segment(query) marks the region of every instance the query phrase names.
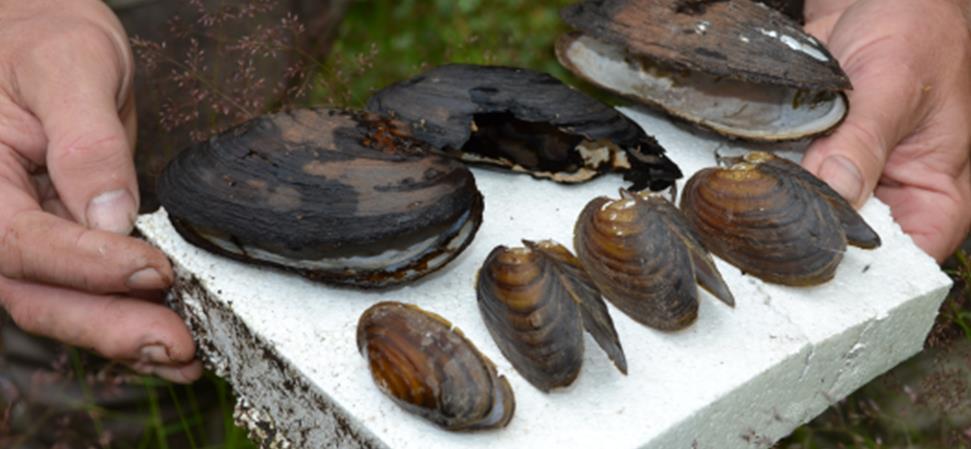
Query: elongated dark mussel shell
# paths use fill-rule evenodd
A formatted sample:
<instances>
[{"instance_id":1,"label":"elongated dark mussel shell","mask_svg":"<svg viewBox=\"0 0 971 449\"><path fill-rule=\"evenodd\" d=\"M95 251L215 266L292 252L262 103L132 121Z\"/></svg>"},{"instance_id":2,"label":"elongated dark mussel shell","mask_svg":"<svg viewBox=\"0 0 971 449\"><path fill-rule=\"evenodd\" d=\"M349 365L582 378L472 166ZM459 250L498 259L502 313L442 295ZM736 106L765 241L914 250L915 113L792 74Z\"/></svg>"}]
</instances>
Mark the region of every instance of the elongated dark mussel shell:
<instances>
[{"instance_id":1,"label":"elongated dark mussel shell","mask_svg":"<svg viewBox=\"0 0 971 449\"><path fill-rule=\"evenodd\" d=\"M360 352L366 357L373 379L382 391L401 407L431 421L448 430L462 431L491 429L505 427L514 415L515 401L511 387L505 377L498 375L492 362L445 319L414 306L393 302L382 302L371 307L360 317L357 332L357 344Z\"/></svg>"},{"instance_id":2,"label":"elongated dark mussel shell","mask_svg":"<svg viewBox=\"0 0 971 449\"><path fill-rule=\"evenodd\" d=\"M845 251L847 243L842 224L827 199L806 184L804 179L784 170L756 162L742 162L727 168L712 168L699 171L688 182L681 198L681 208L689 222L709 250L745 272L770 282L796 286L816 285L832 279Z\"/></svg>"},{"instance_id":3,"label":"elongated dark mussel shell","mask_svg":"<svg viewBox=\"0 0 971 449\"><path fill-rule=\"evenodd\" d=\"M678 330L691 324L696 318L699 309L697 283L727 304L734 306L734 298L707 252L700 244L676 208L666 199L654 195L632 194L622 190L620 200L611 200L605 197L596 198L585 207L577 221L574 234L574 245L578 256L584 267L606 298L636 321L661 330Z\"/></svg>"},{"instance_id":4,"label":"elongated dark mussel shell","mask_svg":"<svg viewBox=\"0 0 971 449\"><path fill-rule=\"evenodd\" d=\"M395 117L411 124L417 137L468 162L494 165L562 182L583 182L607 171L622 171L638 190L648 186L656 190L667 186L682 175L676 165L664 156L664 150L636 124L615 110L569 87L550 75L521 68L467 65L445 65L430 70L415 78L389 86L375 94L368 102L368 110Z\"/></svg>"},{"instance_id":5,"label":"elongated dark mussel shell","mask_svg":"<svg viewBox=\"0 0 971 449\"><path fill-rule=\"evenodd\" d=\"M166 169L159 180L158 195L176 229L188 241L211 251L240 260L286 268L310 278L334 284L372 288L387 287L407 282L439 269L463 250L471 241L480 224L483 205L471 172L458 161L430 153L431 149L408 136L407 127L372 115L319 109L287 112L257 118L182 152Z\"/></svg>"},{"instance_id":6,"label":"elongated dark mussel shell","mask_svg":"<svg viewBox=\"0 0 971 449\"><path fill-rule=\"evenodd\" d=\"M567 33L557 41L556 50L560 62L575 74L605 89L658 109L688 122L730 137L759 141L796 140L824 133L841 123L848 110L846 100L840 91L850 87L849 82L836 61L819 42L801 30L800 26L776 12L747 0L716 1L704 0L588 0L564 9L563 18L580 32Z\"/></svg>"},{"instance_id":7,"label":"elongated dark mussel shell","mask_svg":"<svg viewBox=\"0 0 971 449\"><path fill-rule=\"evenodd\" d=\"M479 307L487 327L501 351L525 379L542 391L570 385L578 375L582 364L584 347L582 331L585 326L620 370L626 374L626 361L611 319L596 287L566 248L551 241L536 243L524 241L526 248L508 248L500 245L490 253L479 272L476 287Z\"/></svg>"}]
</instances>

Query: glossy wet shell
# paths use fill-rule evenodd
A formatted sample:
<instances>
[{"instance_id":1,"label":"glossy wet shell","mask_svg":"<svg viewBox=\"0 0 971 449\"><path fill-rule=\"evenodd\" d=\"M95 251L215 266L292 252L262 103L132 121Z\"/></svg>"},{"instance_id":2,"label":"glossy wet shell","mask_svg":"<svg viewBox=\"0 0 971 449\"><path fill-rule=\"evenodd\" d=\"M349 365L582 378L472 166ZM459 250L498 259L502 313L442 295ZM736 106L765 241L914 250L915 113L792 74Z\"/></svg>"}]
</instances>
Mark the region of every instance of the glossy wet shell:
<instances>
[{"instance_id":1,"label":"glossy wet shell","mask_svg":"<svg viewBox=\"0 0 971 449\"><path fill-rule=\"evenodd\" d=\"M757 164L739 163L728 169L706 169L698 172L689 180L682 195L681 208L689 222L709 250L747 273L769 282L798 286L816 285L832 279L846 249L847 242L840 222L829 203L797 177L777 171L759 170Z\"/></svg>"},{"instance_id":2,"label":"glossy wet shell","mask_svg":"<svg viewBox=\"0 0 971 449\"><path fill-rule=\"evenodd\" d=\"M814 191L829 203L843 227L848 244L865 249L872 249L881 246L881 240L878 234L869 226L855 209L838 193L827 184L794 162L765 152L752 152L745 155L739 162L748 162L756 165L759 170L768 173L775 173L779 176L786 175L795 177L804 183L806 187Z\"/></svg>"},{"instance_id":3,"label":"glossy wet shell","mask_svg":"<svg viewBox=\"0 0 971 449\"><path fill-rule=\"evenodd\" d=\"M612 108L567 86L550 75L521 68L467 65L444 65L430 70L415 78L389 86L375 94L368 102L368 110L391 116L411 124L417 137L466 161L499 166L562 182L582 182L608 171L620 171L639 188L649 186L654 189L664 188L682 175L677 167L664 156L662 148L636 124Z\"/></svg>"},{"instance_id":4,"label":"glossy wet shell","mask_svg":"<svg viewBox=\"0 0 971 449\"><path fill-rule=\"evenodd\" d=\"M327 110L301 110L260 117L184 151L164 171L158 185L159 197L179 233L193 244L235 259L285 268L317 280L336 284L371 288L392 286L419 278L442 267L470 243L481 221L482 200L470 171L457 161L429 153L430 149L407 135L407 128L374 116Z\"/></svg>"},{"instance_id":5,"label":"glossy wet shell","mask_svg":"<svg viewBox=\"0 0 971 449\"><path fill-rule=\"evenodd\" d=\"M667 68L649 59L631 56L623 47L599 41L590 36L572 33L560 37L556 45L557 57L563 65L576 75L602 88L659 110L690 123L729 137L757 141L782 141L803 139L827 132L842 122L848 111L846 99L841 93L808 91L784 86L757 85L746 82L703 73Z\"/></svg>"},{"instance_id":6,"label":"glossy wet shell","mask_svg":"<svg viewBox=\"0 0 971 449\"><path fill-rule=\"evenodd\" d=\"M524 242L528 247L510 248L499 246L490 253L479 272L476 284L478 303L483 319L500 350L526 380L542 391L570 385L576 378L582 366L584 346L582 330L586 326L622 372L626 373L626 362L615 330L599 292L571 254L560 245L548 241L539 243Z\"/></svg>"},{"instance_id":7,"label":"glossy wet shell","mask_svg":"<svg viewBox=\"0 0 971 449\"><path fill-rule=\"evenodd\" d=\"M380 389L398 405L448 430L465 431L491 429L505 427L513 416L515 405L513 393L507 379L497 374L494 365L444 318L424 311L415 306L385 301L370 308L360 317L357 332L358 348L367 361L373 379Z\"/></svg>"},{"instance_id":8,"label":"glossy wet shell","mask_svg":"<svg viewBox=\"0 0 971 449\"><path fill-rule=\"evenodd\" d=\"M802 30L798 24L779 13L749 0L705 2L706 6L695 11L684 7L686 0L586 0L565 8L561 15L571 27L601 41L627 49L631 55L657 61L672 69L692 71L759 84L786 86L800 89L834 91L851 88L848 78L825 47Z\"/></svg>"},{"instance_id":9,"label":"glossy wet shell","mask_svg":"<svg viewBox=\"0 0 971 449\"><path fill-rule=\"evenodd\" d=\"M688 326L696 319L699 305L697 282L727 304L734 305L734 299L707 253L700 245L674 206L661 197L634 195L625 192L619 201L600 196L585 207L577 221L574 234L574 245L579 259L605 297L634 320L660 330L677 330Z\"/></svg>"}]
</instances>

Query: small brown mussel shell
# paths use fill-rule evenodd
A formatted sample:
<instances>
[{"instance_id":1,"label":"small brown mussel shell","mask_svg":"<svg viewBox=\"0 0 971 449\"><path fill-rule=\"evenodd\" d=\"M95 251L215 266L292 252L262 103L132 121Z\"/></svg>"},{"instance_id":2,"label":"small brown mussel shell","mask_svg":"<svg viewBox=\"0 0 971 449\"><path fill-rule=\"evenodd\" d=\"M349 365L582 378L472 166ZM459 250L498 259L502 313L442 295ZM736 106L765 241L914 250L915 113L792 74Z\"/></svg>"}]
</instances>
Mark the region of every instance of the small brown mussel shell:
<instances>
[{"instance_id":1,"label":"small brown mussel shell","mask_svg":"<svg viewBox=\"0 0 971 449\"><path fill-rule=\"evenodd\" d=\"M796 140L824 133L841 123L847 112L847 102L841 91L851 87L847 76L824 46L802 30L799 24L777 12L749 0L587 0L563 9L562 16L577 31L563 36L556 44L557 55L562 64L575 74L603 88L660 110L691 123L731 137L760 141Z\"/></svg>"},{"instance_id":2,"label":"small brown mussel shell","mask_svg":"<svg viewBox=\"0 0 971 449\"><path fill-rule=\"evenodd\" d=\"M676 207L663 197L649 194L634 194L622 190L619 201L600 196L587 204L577 220L574 235L574 245L580 261L605 297L634 320L656 329L672 331L686 327L696 320L699 306L697 284L727 304L734 307L735 300L708 253L695 236Z\"/></svg>"},{"instance_id":3,"label":"small brown mussel shell","mask_svg":"<svg viewBox=\"0 0 971 449\"><path fill-rule=\"evenodd\" d=\"M177 231L188 241L207 250L243 261L284 268L327 283L368 288L389 287L416 279L444 266L470 243L481 222L483 203L470 170L457 161L432 153L430 148L409 136L407 126L370 114L319 109L293 111L259 117L182 152L163 172L158 185L159 197Z\"/></svg>"},{"instance_id":4,"label":"small brown mussel shell","mask_svg":"<svg viewBox=\"0 0 971 449\"><path fill-rule=\"evenodd\" d=\"M520 68L455 64L436 67L415 78L392 85L376 93L368 102L368 110L397 118L411 124L417 137L430 143L435 147L467 162L501 167L565 183L584 182L604 172L621 171L637 190L649 187L655 190L665 188L682 175L678 167L664 156L664 151L653 137L648 136L638 125L612 108L566 85L548 74Z\"/></svg>"},{"instance_id":5,"label":"small brown mussel shell","mask_svg":"<svg viewBox=\"0 0 971 449\"><path fill-rule=\"evenodd\" d=\"M458 431L486 430L505 427L513 417L515 406L513 391L505 377L498 375L492 362L444 318L414 306L393 302L382 302L371 307L360 317L357 332L357 347L367 360L373 380L383 392L402 408L429 420L447 430Z\"/></svg>"},{"instance_id":6,"label":"small brown mussel shell","mask_svg":"<svg viewBox=\"0 0 971 449\"><path fill-rule=\"evenodd\" d=\"M568 386L577 378L582 364L584 345L582 332L585 327L622 373L627 374L626 360L612 321L599 292L576 258L563 246L549 240L536 243L524 240L525 247L515 248L497 247L490 253L479 272L476 287L479 308L487 327L500 350L523 377L537 388L545 392L554 388Z\"/></svg>"},{"instance_id":7,"label":"small brown mussel shell","mask_svg":"<svg viewBox=\"0 0 971 449\"><path fill-rule=\"evenodd\" d=\"M832 279L846 249L848 232L852 237L852 243L861 247L872 248L880 245L879 237L836 192L794 164L763 152L753 152L737 160L730 168L713 168L700 171L688 181L681 202L681 209L707 248L717 255L747 273L769 282L795 286L817 285Z\"/></svg>"}]
</instances>

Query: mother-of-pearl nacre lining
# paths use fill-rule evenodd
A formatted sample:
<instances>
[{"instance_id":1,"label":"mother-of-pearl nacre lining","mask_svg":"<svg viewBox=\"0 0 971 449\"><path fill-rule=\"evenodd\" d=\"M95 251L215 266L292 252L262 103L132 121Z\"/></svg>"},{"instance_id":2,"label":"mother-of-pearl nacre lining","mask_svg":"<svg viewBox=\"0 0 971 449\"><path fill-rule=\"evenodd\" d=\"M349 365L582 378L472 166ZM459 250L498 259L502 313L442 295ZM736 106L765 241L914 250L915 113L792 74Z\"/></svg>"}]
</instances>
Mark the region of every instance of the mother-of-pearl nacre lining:
<instances>
[{"instance_id":1,"label":"mother-of-pearl nacre lining","mask_svg":"<svg viewBox=\"0 0 971 449\"><path fill-rule=\"evenodd\" d=\"M816 94L785 87L754 85L736 80L722 79L700 73L686 73L661 69L642 59L631 57L620 47L603 43L587 36L580 36L575 39L565 40L558 46L558 55L565 64L580 72L593 83L622 95L646 102L684 120L710 128L724 135L759 141L796 140L825 132L840 123L847 111L846 99L840 94L828 94L829 99L815 101Z\"/></svg>"}]
</instances>

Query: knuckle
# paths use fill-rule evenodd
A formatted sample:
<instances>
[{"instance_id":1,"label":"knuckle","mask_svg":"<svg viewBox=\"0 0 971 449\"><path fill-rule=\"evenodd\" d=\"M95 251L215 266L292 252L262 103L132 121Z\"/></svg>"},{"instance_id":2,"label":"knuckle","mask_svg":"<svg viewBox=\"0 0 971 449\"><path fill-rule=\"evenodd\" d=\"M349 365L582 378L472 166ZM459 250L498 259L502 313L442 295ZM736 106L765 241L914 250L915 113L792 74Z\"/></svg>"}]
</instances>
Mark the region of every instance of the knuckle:
<instances>
[{"instance_id":1,"label":"knuckle","mask_svg":"<svg viewBox=\"0 0 971 449\"><path fill-rule=\"evenodd\" d=\"M90 20L78 17L62 17L49 21L50 32L36 33L32 45L25 47L28 59L35 62L48 63L55 58L64 61L77 60L81 57L99 57L101 61L119 62L117 51L109 33L100 25Z\"/></svg>"}]
</instances>

